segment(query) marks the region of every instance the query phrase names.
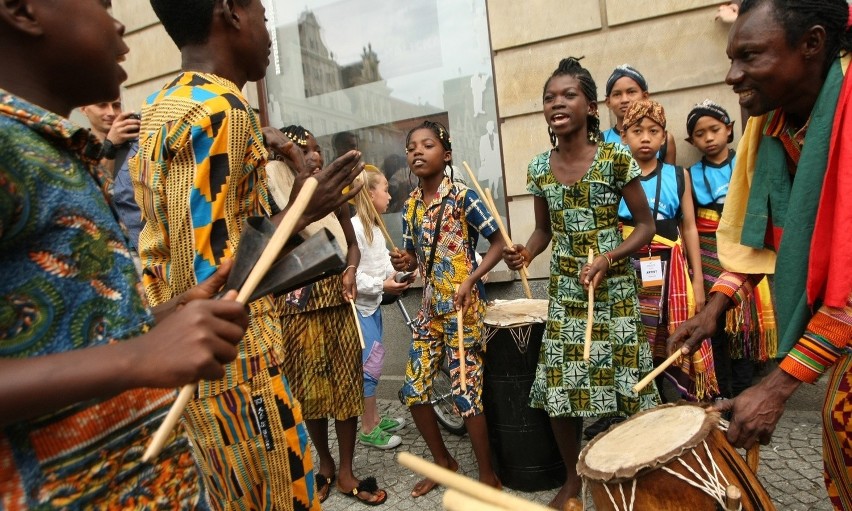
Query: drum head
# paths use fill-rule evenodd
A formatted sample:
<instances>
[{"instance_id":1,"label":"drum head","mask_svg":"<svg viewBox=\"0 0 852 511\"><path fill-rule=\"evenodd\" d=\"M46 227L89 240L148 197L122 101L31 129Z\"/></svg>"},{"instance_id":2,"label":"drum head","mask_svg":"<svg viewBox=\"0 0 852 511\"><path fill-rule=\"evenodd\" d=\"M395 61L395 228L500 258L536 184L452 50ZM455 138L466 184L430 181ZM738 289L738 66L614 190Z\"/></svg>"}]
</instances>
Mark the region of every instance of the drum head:
<instances>
[{"instance_id":1,"label":"drum head","mask_svg":"<svg viewBox=\"0 0 852 511\"><path fill-rule=\"evenodd\" d=\"M517 299L515 300L496 300L488 304L484 320L484 324L497 328L508 328L535 323L542 323L546 321L548 309L548 300L540 299Z\"/></svg>"},{"instance_id":2,"label":"drum head","mask_svg":"<svg viewBox=\"0 0 852 511\"><path fill-rule=\"evenodd\" d=\"M694 447L706 438L712 428L719 424L719 413L708 412L700 406L667 404L639 413L597 437L581 452L578 463L578 471L581 476L600 481L613 482L633 478L643 469L654 469L678 457L685 451Z\"/></svg>"}]
</instances>

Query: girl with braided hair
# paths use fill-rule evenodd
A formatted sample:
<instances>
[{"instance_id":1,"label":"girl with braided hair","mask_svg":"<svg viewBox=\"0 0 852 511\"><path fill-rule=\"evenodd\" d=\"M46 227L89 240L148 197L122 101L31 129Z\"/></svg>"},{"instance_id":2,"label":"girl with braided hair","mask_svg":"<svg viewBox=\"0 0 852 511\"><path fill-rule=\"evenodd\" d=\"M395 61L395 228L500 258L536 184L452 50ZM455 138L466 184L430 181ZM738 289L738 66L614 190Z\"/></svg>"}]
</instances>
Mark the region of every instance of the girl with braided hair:
<instances>
[{"instance_id":1,"label":"girl with braided hair","mask_svg":"<svg viewBox=\"0 0 852 511\"><path fill-rule=\"evenodd\" d=\"M487 425L482 402L483 344L485 301L482 279L499 260L504 244L494 219L475 191L445 175L446 168L452 166L452 148L449 133L439 122L426 121L409 132L406 138L407 163L420 183L410 195L403 209L403 250L391 253L392 266L399 271L412 271L418 267L424 282L423 301L414 323L414 330L402 393L418 430L423 437L436 464L453 471L458 471L458 464L444 444L430 400L432 385L442 359L446 359L450 370L454 403L464 420L478 466L480 482L495 487L502 487L492 466ZM480 234L488 239L490 246L480 265L476 263L475 248ZM437 483L425 478L414 486L412 497L419 497L434 489ZM461 325L465 352L460 349L458 331ZM462 311L462 326L458 321L457 311ZM464 363L465 373L460 372Z\"/></svg>"},{"instance_id":2,"label":"girl with braided hair","mask_svg":"<svg viewBox=\"0 0 852 511\"><path fill-rule=\"evenodd\" d=\"M505 248L503 257L509 267L518 270L551 245L552 250L548 318L530 398L530 406L546 410L568 473L564 484L549 505L561 510L567 500L578 495L582 485L576 471L583 417L625 417L659 404L659 394L652 384L637 394L630 389L652 369L652 360L639 317L635 277L629 261L630 254L649 241L654 233L654 223L638 178L641 172L627 149L619 144L602 142L600 136L596 85L589 72L574 58L563 59L544 85L543 98L544 115L553 148L533 158L528 167L527 188L533 195L536 227L526 244ZM617 210L623 196L637 223L633 234L624 240L618 227ZM589 363L583 360L589 287L594 288L594 322ZM596 254L590 265L586 260L590 249Z\"/></svg>"}]
</instances>

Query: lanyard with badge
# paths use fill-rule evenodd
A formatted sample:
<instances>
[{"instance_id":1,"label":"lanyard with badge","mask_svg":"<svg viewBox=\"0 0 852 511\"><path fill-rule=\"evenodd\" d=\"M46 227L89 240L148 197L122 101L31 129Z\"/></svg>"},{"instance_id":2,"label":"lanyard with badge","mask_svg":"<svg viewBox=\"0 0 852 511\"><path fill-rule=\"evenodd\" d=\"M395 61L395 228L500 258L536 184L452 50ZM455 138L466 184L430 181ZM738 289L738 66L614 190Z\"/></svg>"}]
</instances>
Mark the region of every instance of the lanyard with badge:
<instances>
[{"instance_id":1,"label":"lanyard with badge","mask_svg":"<svg viewBox=\"0 0 852 511\"><path fill-rule=\"evenodd\" d=\"M663 285L664 279L662 261L659 256L652 256L649 244L648 253L648 257L640 258L640 274L643 287L659 287ZM661 189L661 181L662 174L661 169L657 172L656 181L656 191L653 212L653 218L656 223L658 213Z\"/></svg>"}]
</instances>

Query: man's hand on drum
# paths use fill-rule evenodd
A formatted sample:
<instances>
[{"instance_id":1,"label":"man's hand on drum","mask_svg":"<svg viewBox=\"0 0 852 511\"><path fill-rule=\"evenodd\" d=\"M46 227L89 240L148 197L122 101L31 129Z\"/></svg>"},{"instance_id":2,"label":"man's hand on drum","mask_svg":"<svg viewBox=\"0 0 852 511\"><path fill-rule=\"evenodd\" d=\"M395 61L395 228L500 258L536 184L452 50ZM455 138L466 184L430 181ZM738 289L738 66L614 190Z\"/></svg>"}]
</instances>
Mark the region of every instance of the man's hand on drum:
<instances>
[{"instance_id":1,"label":"man's hand on drum","mask_svg":"<svg viewBox=\"0 0 852 511\"><path fill-rule=\"evenodd\" d=\"M515 271L519 271L524 267L528 266L532 259L531 255L524 245L516 244L512 247L507 246L503 248L502 253L503 260L510 269Z\"/></svg>"},{"instance_id":2,"label":"man's hand on drum","mask_svg":"<svg viewBox=\"0 0 852 511\"><path fill-rule=\"evenodd\" d=\"M728 441L736 447L749 448L756 442L765 445L769 443L776 426L784 411L785 403L802 382L780 369L776 369L757 384L747 389L734 399L719 401L713 405L714 409L721 412L732 411L732 417L727 434Z\"/></svg>"},{"instance_id":3,"label":"man's hand on drum","mask_svg":"<svg viewBox=\"0 0 852 511\"><path fill-rule=\"evenodd\" d=\"M585 264L581 267L580 278L585 290L589 290L589 287L596 288L601 282L605 276L609 268L609 261L606 256L600 254L593 259L591 264Z\"/></svg>"},{"instance_id":4,"label":"man's hand on drum","mask_svg":"<svg viewBox=\"0 0 852 511\"><path fill-rule=\"evenodd\" d=\"M396 271L413 271L416 263L416 259L413 253L398 249L395 251L390 251L389 253L392 265Z\"/></svg>"},{"instance_id":5,"label":"man's hand on drum","mask_svg":"<svg viewBox=\"0 0 852 511\"><path fill-rule=\"evenodd\" d=\"M473 301L472 296L472 288L474 281L470 278L468 278L459 285L455 294L454 295L453 300L456 311L461 310L464 315Z\"/></svg>"},{"instance_id":6,"label":"man's hand on drum","mask_svg":"<svg viewBox=\"0 0 852 511\"><path fill-rule=\"evenodd\" d=\"M684 355L690 355L698 350L703 340L713 336L716 332L719 317L726 312L730 299L721 293L713 293L701 311L678 326L674 333L667 338L667 353L672 354L676 349L680 349Z\"/></svg>"}]
</instances>

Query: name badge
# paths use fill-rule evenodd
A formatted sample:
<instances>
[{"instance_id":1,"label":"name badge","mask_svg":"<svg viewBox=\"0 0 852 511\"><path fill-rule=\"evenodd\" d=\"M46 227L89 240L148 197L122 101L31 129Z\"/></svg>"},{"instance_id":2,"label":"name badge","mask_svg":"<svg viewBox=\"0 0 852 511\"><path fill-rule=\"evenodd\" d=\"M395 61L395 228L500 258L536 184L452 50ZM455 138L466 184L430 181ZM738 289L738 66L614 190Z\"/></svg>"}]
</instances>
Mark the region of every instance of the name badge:
<instances>
[{"instance_id":1,"label":"name badge","mask_svg":"<svg viewBox=\"0 0 852 511\"><path fill-rule=\"evenodd\" d=\"M643 287L658 287L663 285L664 278L661 259L658 255L652 257L640 258L640 273Z\"/></svg>"}]
</instances>

